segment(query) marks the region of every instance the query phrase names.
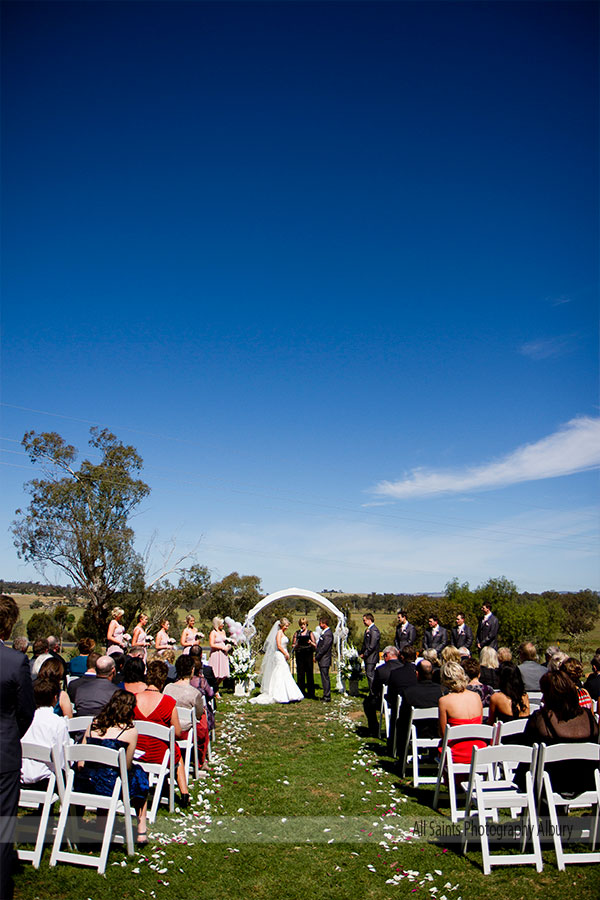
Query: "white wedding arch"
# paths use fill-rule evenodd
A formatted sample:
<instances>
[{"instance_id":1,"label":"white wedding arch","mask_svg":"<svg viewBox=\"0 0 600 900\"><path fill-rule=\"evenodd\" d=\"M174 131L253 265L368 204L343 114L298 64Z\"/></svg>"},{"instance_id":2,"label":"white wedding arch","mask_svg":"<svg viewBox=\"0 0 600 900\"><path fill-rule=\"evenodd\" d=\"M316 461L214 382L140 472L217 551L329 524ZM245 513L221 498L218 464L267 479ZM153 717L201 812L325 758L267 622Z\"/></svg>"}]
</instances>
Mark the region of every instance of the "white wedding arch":
<instances>
[{"instance_id":1,"label":"white wedding arch","mask_svg":"<svg viewBox=\"0 0 600 900\"><path fill-rule=\"evenodd\" d=\"M338 691L343 691L343 685L340 672L340 663L348 634L345 615L332 601L318 593L305 589L289 588L269 594L260 600L247 614L243 628L248 644L257 631L253 624L255 616L269 605L280 600L299 598L310 600L336 617L337 622L334 634L334 642L338 658L338 667L336 685Z\"/></svg>"}]
</instances>

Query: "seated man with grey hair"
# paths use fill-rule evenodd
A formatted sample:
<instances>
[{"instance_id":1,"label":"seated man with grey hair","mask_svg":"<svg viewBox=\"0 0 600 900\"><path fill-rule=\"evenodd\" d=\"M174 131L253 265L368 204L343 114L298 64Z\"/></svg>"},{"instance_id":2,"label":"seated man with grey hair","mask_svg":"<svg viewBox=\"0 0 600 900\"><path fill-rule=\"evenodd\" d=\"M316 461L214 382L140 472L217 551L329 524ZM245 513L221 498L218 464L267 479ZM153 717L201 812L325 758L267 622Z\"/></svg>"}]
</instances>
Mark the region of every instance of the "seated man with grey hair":
<instances>
[{"instance_id":1,"label":"seated man with grey hair","mask_svg":"<svg viewBox=\"0 0 600 900\"><path fill-rule=\"evenodd\" d=\"M95 667L96 673L96 678L82 678L75 693L76 711L77 716L86 715L96 716L118 688L113 680L116 671L113 659L107 655L98 657Z\"/></svg>"},{"instance_id":2,"label":"seated man with grey hair","mask_svg":"<svg viewBox=\"0 0 600 900\"><path fill-rule=\"evenodd\" d=\"M14 638L13 643L13 648L19 652L26 654L29 646L29 642L27 638L23 636L19 636Z\"/></svg>"},{"instance_id":3,"label":"seated man with grey hair","mask_svg":"<svg viewBox=\"0 0 600 900\"><path fill-rule=\"evenodd\" d=\"M378 736L379 731L377 717L381 705L381 699L384 686L388 684L392 672L402 666L396 646L389 645L383 649L383 663L376 667L369 693L364 701L363 706L367 719L370 736Z\"/></svg>"},{"instance_id":4,"label":"seated man with grey hair","mask_svg":"<svg viewBox=\"0 0 600 900\"><path fill-rule=\"evenodd\" d=\"M540 685L540 679L547 672L547 668L538 662L538 657L535 645L531 642L525 642L519 646L520 663L518 667L523 679L525 691L529 692L531 691L538 692L541 690Z\"/></svg>"}]
</instances>

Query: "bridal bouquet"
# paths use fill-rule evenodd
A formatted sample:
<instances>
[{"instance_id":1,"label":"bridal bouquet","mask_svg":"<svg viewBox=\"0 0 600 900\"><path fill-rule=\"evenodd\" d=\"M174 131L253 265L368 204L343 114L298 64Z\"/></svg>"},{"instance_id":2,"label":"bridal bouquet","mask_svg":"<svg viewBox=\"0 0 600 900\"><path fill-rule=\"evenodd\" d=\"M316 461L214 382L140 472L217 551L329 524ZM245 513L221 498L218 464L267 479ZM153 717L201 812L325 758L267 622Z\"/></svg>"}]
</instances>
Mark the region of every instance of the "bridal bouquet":
<instances>
[{"instance_id":1,"label":"bridal bouquet","mask_svg":"<svg viewBox=\"0 0 600 900\"><path fill-rule=\"evenodd\" d=\"M244 681L253 677L254 673L255 658L251 653L250 647L244 644L238 645L229 655L229 659L231 676L235 681Z\"/></svg>"},{"instance_id":2,"label":"bridal bouquet","mask_svg":"<svg viewBox=\"0 0 600 900\"><path fill-rule=\"evenodd\" d=\"M344 648L340 665L340 673L344 678L351 679L356 679L360 678L362 667L362 661L356 648L350 645Z\"/></svg>"}]
</instances>

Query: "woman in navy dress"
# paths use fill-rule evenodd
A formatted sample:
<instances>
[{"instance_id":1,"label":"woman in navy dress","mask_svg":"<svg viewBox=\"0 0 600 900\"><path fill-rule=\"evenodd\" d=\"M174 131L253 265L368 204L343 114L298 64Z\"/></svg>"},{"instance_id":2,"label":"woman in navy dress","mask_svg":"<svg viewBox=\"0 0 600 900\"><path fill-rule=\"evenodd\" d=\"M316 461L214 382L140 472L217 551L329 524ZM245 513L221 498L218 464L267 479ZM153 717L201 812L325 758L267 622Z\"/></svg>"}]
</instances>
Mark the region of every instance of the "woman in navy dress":
<instances>
[{"instance_id":1,"label":"woman in navy dress","mask_svg":"<svg viewBox=\"0 0 600 900\"><path fill-rule=\"evenodd\" d=\"M82 742L117 750L125 748L127 761L130 799L137 813L137 844L142 845L148 844L146 821L149 782L147 773L139 766L133 763L133 757L137 746L138 734L134 722L134 715L136 704L136 696L124 690L117 690L87 730ZM77 779L77 789L106 796L111 796L119 770L102 764L87 762L80 769Z\"/></svg>"}]
</instances>

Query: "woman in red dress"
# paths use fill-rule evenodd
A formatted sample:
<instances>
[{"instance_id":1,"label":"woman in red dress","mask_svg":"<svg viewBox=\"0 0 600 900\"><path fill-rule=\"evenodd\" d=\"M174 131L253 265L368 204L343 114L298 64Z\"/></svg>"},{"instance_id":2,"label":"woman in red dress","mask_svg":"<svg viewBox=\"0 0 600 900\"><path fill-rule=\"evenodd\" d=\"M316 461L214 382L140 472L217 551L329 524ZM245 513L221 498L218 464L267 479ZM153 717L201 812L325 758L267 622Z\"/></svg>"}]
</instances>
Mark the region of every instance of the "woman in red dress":
<instances>
[{"instance_id":1,"label":"woman in red dress","mask_svg":"<svg viewBox=\"0 0 600 900\"><path fill-rule=\"evenodd\" d=\"M467 690L469 679L461 665L455 662L448 662L441 665L441 684L450 692L439 699L439 733L443 737L447 724L451 726L473 724L481 724L483 716L483 707L481 699L478 693ZM470 764L474 746L483 747L487 745L486 740L465 740L451 742L452 762Z\"/></svg>"},{"instance_id":2,"label":"woman in red dress","mask_svg":"<svg viewBox=\"0 0 600 900\"><path fill-rule=\"evenodd\" d=\"M167 664L162 660L152 660L147 667L146 680L147 688L136 695L135 718L140 721L152 722L167 726L174 725L176 741L182 737L182 731L174 698L162 693L168 674ZM143 762L156 763L162 762L167 744L163 740L140 734L136 749L144 751ZM189 806L189 792L181 752L176 743L175 754L176 776L181 795L181 806Z\"/></svg>"}]
</instances>

